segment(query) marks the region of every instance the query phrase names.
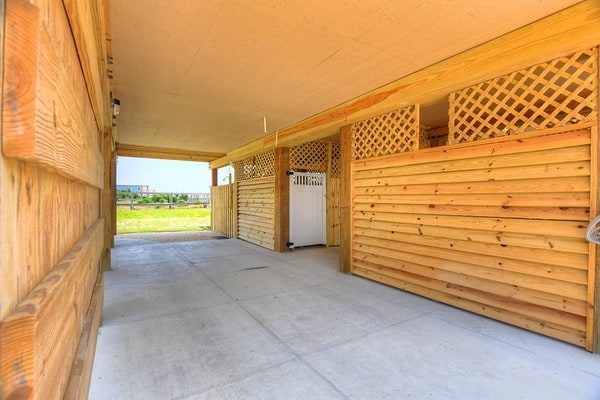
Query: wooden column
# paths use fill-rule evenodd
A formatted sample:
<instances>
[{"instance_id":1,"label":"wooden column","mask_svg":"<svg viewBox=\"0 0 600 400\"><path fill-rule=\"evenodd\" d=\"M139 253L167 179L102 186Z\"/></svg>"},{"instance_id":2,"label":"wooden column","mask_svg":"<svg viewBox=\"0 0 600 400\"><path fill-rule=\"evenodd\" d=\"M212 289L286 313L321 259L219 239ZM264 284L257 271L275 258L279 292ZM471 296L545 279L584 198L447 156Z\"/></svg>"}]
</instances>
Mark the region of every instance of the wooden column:
<instances>
[{"instance_id":1,"label":"wooden column","mask_svg":"<svg viewBox=\"0 0 600 400\"><path fill-rule=\"evenodd\" d=\"M274 224L274 250L280 252L284 252L288 250L287 243L289 240L289 177L286 175L289 168L289 148L277 148L275 151L275 198Z\"/></svg>"},{"instance_id":2,"label":"wooden column","mask_svg":"<svg viewBox=\"0 0 600 400\"><path fill-rule=\"evenodd\" d=\"M103 167L104 171L103 178L103 188L101 192L101 199L102 203L101 216L104 220L103 248L101 262L101 270L106 271L111 269L111 248L114 246L115 224L113 224L113 217L115 205L114 181L113 177L115 176L113 170L115 166L112 133L110 128L103 133Z\"/></svg>"},{"instance_id":3,"label":"wooden column","mask_svg":"<svg viewBox=\"0 0 600 400\"><path fill-rule=\"evenodd\" d=\"M589 331L586 343L587 350L600 354L600 320L598 312L600 309L600 273L599 275L600 246L590 243L589 253L590 261L588 265L588 285L594 285L594 288L588 288L588 308L587 319L588 317L587 329L592 331L590 335ZM600 126L596 126L591 129L591 135L592 139L591 146L591 179L590 192L591 196L590 211L590 219L595 218L600 209L600 189L598 177L599 171L599 163L598 157L600 153L598 135L600 130Z\"/></svg>"},{"instance_id":4,"label":"wooden column","mask_svg":"<svg viewBox=\"0 0 600 400\"><path fill-rule=\"evenodd\" d=\"M218 186L218 168L213 168L215 169L211 169L212 177L212 181L211 185L214 186Z\"/></svg>"},{"instance_id":5,"label":"wooden column","mask_svg":"<svg viewBox=\"0 0 600 400\"><path fill-rule=\"evenodd\" d=\"M351 240L352 236L352 220L351 216L352 208L352 193L351 189L352 183L351 165L352 159L352 135L350 126L345 126L341 128L341 139L340 144L341 148L340 163L340 271L346 273L352 273L352 244Z\"/></svg>"},{"instance_id":6,"label":"wooden column","mask_svg":"<svg viewBox=\"0 0 600 400\"><path fill-rule=\"evenodd\" d=\"M600 310L600 246L596 245L591 245L590 250L590 259L594 255L594 260L589 265L593 272L588 275L588 285L594 285L594 291L587 291L594 296L588 304L594 307L591 309L592 319L592 324L588 323L588 327L591 327L593 335L592 340L586 343L592 347L587 349L595 353L600 354L600 317L597 315ZM600 211L600 189L599 185L600 167L600 140L597 135L600 135L600 88L596 87L596 91L598 94L596 101L596 117L598 124L592 128L592 142L590 191L592 194L592 201L590 213L590 219L595 218ZM597 50L598 60L600 64L600 46ZM598 85L600 85L600 69L598 72ZM588 319L591 314L588 311Z\"/></svg>"}]
</instances>

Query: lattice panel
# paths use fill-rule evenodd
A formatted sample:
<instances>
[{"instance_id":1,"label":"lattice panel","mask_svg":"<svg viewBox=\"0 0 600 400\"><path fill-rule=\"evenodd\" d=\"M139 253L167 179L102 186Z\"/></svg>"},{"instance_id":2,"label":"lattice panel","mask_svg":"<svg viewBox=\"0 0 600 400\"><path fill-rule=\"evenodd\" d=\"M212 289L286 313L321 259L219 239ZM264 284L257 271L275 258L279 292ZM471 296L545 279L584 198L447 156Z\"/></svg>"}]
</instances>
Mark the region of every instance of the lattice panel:
<instances>
[{"instance_id":1,"label":"lattice panel","mask_svg":"<svg viewBox=\"0 0 600 400\"><path fill-rule=\"evenodd\" d=\"M235 177L236 181L241 181L258 178L275 176L275 150L271 150L258 155L234 162Z\"/></svg>"},{"instance_id":2,"label":"lattice panel","mask_svg":"<svg viewBox=\"0 0 600 400\"><path fill-rule=\"evenodd\" d=\"M328 165L328 142L315 141L302 144L291 148L290 151L290 169L301 170L308 172L326 172Z\"/></svg>"},{"instance_id":3,"label":"lattice panel","mask_svg":"<svg viewBox=\"0 0 600 400\"><path fill-rule=\"evenodd\" d=\"M419 109L418 105L413 105L408 107L377 116L363 121L358 122L352 125L353 147L353 159L356 160L388 155L415 150L419 148L420 139L419 116Z\"/></svg>"},{"instance_id":4,"label":"lattice panel","mask_svg":"<svg viewBox=\"0 0 600 400\"><path fill-rule=\"evenodd\" d=\"M260 154L255 157L255 174L254 178L258 178L275 176L275 150L271 150Z\"/></svg>"},{"instance_id":5,"label":"lattice panel","mask_svg":"<svg viewBox=\"0 0 600 400\"><path fill-rule=\"evenodd\" d=\"M597 119L598 77L598 61L597 48L564 57L558 58L549 62L537 65L466 88L450 95L450 129L449 140L450 144L484 139Z\"/></svg>"},{"instance_id":6,"label":"lattice panel","mask_svg":"<svg viewBox=\"0 0 600 400\"><path fill-rule=\"evenodd\" d=\"M334 142L333 144L332 142L332 153L331 158L332 156L331 165L331 176L334 177L340 177L341 167L340 168L341 148L340 143L338 143Z\"/></svg>"}]
</instances>

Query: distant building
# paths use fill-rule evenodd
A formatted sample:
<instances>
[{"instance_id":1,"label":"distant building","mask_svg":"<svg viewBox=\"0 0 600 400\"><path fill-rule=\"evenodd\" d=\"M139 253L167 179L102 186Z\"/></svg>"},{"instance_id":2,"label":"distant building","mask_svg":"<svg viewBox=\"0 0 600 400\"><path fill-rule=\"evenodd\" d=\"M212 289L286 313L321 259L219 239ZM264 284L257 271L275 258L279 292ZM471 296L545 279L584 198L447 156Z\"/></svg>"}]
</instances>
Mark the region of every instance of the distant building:
<instances>
[{"instance_id":1,"label":"distant building","mask_svg":"<svg viewBox=\"0 0 600 400\"><path fill-rule=\"evenodd\" d=\"M149 186L150 185L125 185L121 184L121 185L117 184L116 186L116 190L119 191L128 191L133 193L148 192L150 191Z\"/></svg>"}]
</instances>

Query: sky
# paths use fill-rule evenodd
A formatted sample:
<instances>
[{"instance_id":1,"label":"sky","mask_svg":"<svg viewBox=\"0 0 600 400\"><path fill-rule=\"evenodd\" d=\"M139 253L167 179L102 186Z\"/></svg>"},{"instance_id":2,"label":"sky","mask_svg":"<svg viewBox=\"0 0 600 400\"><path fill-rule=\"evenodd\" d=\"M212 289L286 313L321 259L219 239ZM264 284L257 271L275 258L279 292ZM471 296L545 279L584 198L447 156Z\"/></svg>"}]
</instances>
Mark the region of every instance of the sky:
<instances>
[{"instance_id":1,"label":"sky","mask_svg":"<svg viewBox=\"0 0 600 400\"><path fill-rule=\"evenodd\" d=\"M159 192L170 192L209 193L211 182L211 171L208 163L187 161L179 161L124 157L118 157L117 164L117 185L149 185L151 190Z\"/></svg>"}]
</instances>

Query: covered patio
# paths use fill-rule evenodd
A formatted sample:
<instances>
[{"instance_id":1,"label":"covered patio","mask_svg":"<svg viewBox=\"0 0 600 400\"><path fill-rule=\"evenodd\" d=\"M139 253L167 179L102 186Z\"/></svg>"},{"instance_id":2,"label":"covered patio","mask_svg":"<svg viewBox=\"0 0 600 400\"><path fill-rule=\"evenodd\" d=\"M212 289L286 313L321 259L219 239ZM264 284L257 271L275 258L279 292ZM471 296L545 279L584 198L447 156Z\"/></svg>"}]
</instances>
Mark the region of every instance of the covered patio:
<instances>
[{"instance_id":1,"label":"covered patio","mask_svg":"<svg viewBox=\"0 0 600 400\"><path fill-rule=\"evenodd\" d=\"M256 398L281 399L484 398L559 398L596 399L600 396L600 358L578 347L471 313L359 277L339 273L339 248L309 247L286 253L276 253L237 239L168 243L117 238L112 270L105 272L105 302L95 359L90 394L90 399L225 399Z\"/></svg>"}]
</instances>

